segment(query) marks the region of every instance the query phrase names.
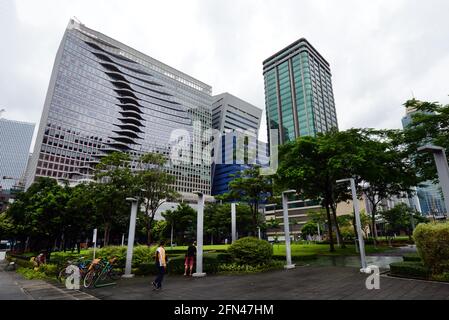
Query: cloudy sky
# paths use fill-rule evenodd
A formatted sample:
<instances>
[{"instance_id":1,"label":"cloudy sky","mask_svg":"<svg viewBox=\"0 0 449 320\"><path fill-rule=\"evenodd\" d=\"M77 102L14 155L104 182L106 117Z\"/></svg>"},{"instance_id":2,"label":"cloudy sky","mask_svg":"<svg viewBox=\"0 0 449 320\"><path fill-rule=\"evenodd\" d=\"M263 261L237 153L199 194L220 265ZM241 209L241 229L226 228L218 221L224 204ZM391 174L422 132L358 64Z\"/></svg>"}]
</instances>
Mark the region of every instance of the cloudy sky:
<instances>
[{"instance_id":1,"label":"cloudy sky","mask_svg":"<svg viewBox=\"0 0 449 320\"><path fill-rule=\"evenodd\" d=\"M449 18L449 1L443 0L337 0L266 0L182 0L178 1L128 0L0 0L0 94L0 109L6 108L5 118L39 123L45 96L56 52L70 17L75 16L84 24L131 46L212 86L214 94L226 91L264 109L264 91L261 61L301 37L306 37L331 64L338 119L341 129L356 127L399 128L404 111L402 104L413 95L420 99L449 103ZM265 141L266 134L264 129L261 138Z\"/></svg>"}]
</instances>

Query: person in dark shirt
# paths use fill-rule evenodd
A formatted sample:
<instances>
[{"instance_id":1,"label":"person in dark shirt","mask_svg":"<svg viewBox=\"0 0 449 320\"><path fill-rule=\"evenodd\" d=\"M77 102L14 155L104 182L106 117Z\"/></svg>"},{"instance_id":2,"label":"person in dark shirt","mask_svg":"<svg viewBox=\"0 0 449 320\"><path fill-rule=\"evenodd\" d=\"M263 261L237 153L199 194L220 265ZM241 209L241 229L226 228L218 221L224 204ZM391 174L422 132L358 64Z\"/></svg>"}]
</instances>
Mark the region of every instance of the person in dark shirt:
<instances>
[{"instance_id":1,"label":"person in dark shirt","mask_svg":"<svg viewBox=\"0 0 449 320\"><path fill-rule=\"evenodd\" d=\"M186 275L192 276L194 263L195 263L196 251L196 242L195 242L189 246L185 257L185 271L184 276L188 276Z\"/></svg>"}]
</instances>

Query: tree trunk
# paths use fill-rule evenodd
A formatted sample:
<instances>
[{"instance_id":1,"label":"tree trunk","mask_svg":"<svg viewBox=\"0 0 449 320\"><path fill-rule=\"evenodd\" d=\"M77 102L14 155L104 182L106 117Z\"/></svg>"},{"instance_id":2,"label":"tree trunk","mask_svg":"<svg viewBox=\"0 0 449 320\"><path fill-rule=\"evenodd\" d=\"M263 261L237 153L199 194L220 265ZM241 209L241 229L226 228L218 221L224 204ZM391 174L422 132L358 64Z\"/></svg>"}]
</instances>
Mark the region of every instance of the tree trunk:
<instances>
[{"instance_id":1,"label":"tree trunk","mask_svg":"<svg viewBox=\"0 0 449 320\"><path fill-rule=\"evenodd\" d=\"M109 222L108 222L104 224L104 240L103 247L105 247L109 245L110 229L111 227Z\"/></svg>"},{"instance_id":2,"label":"tree trunk","mask_svg":"<svg viewBox=\"0 0 449 320\"><path fill-rule=\"evenodd\" d=\"M151 246L152 240L152 226L154 219L154 214L151 214L150 218L149 216L149 221L147 225L147 245L150 246Z\"/></svg>"},{"instance_id":3,"label":"tree trunk","mask_svg":"<svg viewBox=\"0 0 449 320\"><path fill-rule=\"evenodd\" d=\"M343 238L341 235L341 234L338 222L337 217L336 209L334 205L331 205L332 212L334 219L336 227L337 238L339 239L341 249L342 248L346 248L346 246L344 242Z\"/></svg>"},{"instance_id":4,"label":"tree trunk","mask_svg":"<svg viewBox=\"0 0 449 320\"><path fill-rule=\"evenodd\" d=\"M257 233L257 228L258 222L257 224L258 216L258 210L257 205L254 205L253 210L253 228L252 232L255 236Z\"/></svg>"},{"instance_id":5,"label":"tree trunk","mask_svg":"<svg viewBox=\"0 0 449 320\"><path fill-rule=\"evenodd\" d=\"M326 211L328 223L328 232L330 247L330 252L335 252L335 250L333 238L332 226L332 222L329 205L327 203L326 206Z\"/></svg>"}]
</instances>

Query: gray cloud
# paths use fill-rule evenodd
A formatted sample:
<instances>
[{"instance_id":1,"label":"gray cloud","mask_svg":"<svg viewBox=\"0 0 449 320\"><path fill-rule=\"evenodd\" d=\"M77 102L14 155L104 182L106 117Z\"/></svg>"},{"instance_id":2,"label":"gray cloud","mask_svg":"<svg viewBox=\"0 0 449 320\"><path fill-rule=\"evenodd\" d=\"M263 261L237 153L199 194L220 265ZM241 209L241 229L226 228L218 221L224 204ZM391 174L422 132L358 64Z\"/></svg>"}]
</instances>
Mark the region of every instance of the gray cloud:
<instances>
[{"instance_id":1,"label":"gray cloud","mask_svg":"<svg viewBox=\"0 0 449 320\"><path fill-rule=\"evenodd\" d=\"M404 111L401 105L414 94L418 98L448 103L449 90L446 79L449 68L449 24L446 15L449 10L449 2L442 0L404 0L386 1L332 0L238 1L234 0L196 1L138 1L98 0L60 1L44 0L0 0L0 25L2 44L0 55L0 106L7 109L6 118L39 123L40 117L54 59L62 35L70 17L76 16L89 27L100 31L213 86L215 94L228 91L264 109L264 89L262 71L262 60L301 37L306 37L331 64L338 118L342 129L354 127L398 128Z\"/></svg>"}]
</instances>

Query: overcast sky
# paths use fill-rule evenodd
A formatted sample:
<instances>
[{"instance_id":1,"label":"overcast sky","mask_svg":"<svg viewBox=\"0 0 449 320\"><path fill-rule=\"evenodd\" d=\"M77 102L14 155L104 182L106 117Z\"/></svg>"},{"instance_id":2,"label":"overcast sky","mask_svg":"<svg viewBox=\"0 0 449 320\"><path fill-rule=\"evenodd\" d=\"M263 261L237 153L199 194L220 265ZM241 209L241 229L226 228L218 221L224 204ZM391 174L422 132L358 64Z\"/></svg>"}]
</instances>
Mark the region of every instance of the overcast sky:
<instances>
[{"instance_id":1,"label":"overcast sky","mask_svg":"<svg viewBox=\"0 0 449 320\"><path fill-rule=\"evenodd\" d=\"M284 1L240 0L157 1L149 0L0 0L0 109L7 109L4 118L39 123L45 97L56 52L70 17L75 16L87 26L114 38L212 86L214 94L229 92L261 108L265 109L262 61L279 50L301 37L306 37L331 65L336 106L340 129L355 127L399 128L404 111L402 104L414 94L415 98L449 103L449 0L389 0L385 1L337 0L288 0ZM261 139L267 139L264 129Z\"/></svg>"}]
</instances>

